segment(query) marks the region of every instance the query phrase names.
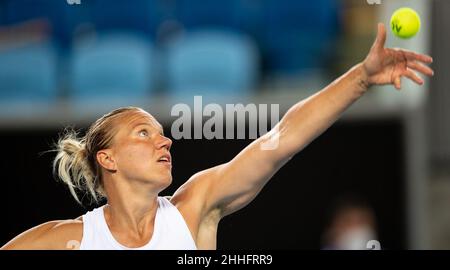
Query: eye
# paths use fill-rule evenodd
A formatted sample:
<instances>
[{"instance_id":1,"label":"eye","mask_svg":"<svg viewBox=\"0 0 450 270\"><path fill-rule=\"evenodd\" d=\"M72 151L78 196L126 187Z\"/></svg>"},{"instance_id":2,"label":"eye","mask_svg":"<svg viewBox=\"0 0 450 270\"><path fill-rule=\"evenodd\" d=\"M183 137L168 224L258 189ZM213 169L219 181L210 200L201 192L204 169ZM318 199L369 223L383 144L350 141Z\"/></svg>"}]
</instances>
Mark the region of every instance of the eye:
<instances>
[{"instance_id":1,"label":"eye","mask_svg":"<svg viewBox=\"0 0 450 270\"><path fill-rule=\"evenodd\" d=\"M148 136L148 132L146 130L143 130L139 131L139 136L143 137L147 137Z\"/></svg>"}]
</instances>

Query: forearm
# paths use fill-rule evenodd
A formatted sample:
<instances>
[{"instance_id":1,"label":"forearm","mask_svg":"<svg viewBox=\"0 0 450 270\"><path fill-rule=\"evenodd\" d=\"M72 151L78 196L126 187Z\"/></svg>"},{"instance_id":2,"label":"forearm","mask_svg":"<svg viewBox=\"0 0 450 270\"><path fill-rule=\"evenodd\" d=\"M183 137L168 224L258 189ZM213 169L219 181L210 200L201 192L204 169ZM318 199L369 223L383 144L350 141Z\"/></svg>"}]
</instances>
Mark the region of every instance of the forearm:
<instances>
[{"instance_id":1,"label":"forearm","mask_svg":"<svg viewBox=\"0 0 450 270\"><path fill-rule=\"evenodd\" d=\"M349 106L363 95L367 90L369 86L366 74L361 64L358 64L326 87L322 90L307 99L301 101L289 109L276 128L279 135L279 147L280 159L291 156L301 150L319 135L332 125Z\"/></svg>"}]
</instances>

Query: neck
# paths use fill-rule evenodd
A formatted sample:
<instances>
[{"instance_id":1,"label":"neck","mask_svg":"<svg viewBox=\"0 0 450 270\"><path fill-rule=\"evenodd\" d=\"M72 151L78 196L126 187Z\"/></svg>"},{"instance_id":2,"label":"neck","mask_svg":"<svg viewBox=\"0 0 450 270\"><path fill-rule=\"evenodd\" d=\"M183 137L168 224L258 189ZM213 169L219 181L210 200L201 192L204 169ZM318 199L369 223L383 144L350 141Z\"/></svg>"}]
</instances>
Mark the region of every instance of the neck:
<instances>
[{"instance_id":1,"label":"neck","mask_svg":"<svg viewBox=\"0 0 450 270\"><path fill-rule=\"evenodd\" d=\"M145 230L153 226L158 206L157 198L158 192L153 190L149 187L141 184L134 185L129 183L129 181L120 181L120 179L115 179L112 181L104 181L110 183L110 185L105 185L105 188L108 195L108 203L105 207L105 219L112 230L128 231L140 235L145 234Z\"/></svg>"}]
</instances>

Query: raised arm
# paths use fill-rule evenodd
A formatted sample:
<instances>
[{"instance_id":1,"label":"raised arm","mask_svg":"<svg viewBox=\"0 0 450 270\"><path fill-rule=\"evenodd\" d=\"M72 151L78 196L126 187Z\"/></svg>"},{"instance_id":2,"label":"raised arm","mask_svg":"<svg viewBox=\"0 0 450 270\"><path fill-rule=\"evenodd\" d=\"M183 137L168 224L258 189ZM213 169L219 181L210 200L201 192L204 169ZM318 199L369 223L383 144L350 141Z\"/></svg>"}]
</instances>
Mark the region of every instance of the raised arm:
<instances>
[{"instance_id":1,"label":"raised arm","mask_svg":"<svg viewBox=\"0 0 450 270\"><path fill-rule=\"evenodd\" d=\"M185 190L190 186L197 186L196 190L201 190L198 195L204 198L203 214L206 214L217 209L222 217L243 207L255 197L271 177L292 157L333 124L348 107L365 93L371 85L393 84L397 89L401 89L401 78L406 77L419 84L423 84L423 80L415 74L414 70L429 76L433 75L433 71L422 63L432 63L431 57L403 50L384 48L386 37L386 31L383 24L379 24L377 38L364 62L358 64L318 93L294 105L273 129L253 142L229 162L194 175L179 191Z\"/></svg>"}]
</instances>

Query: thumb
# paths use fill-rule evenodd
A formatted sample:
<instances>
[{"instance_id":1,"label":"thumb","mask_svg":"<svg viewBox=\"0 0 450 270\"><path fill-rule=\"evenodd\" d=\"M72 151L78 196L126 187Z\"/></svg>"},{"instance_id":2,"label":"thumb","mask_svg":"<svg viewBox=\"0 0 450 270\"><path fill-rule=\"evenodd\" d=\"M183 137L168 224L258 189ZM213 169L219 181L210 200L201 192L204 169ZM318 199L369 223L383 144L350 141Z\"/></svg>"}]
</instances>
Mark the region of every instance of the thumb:
<instances>
[{"instance_id":1,"label":"thumb","mask_svg":"<svg viewBox=\"0 0 450 270\"><path fill-rule=\"evenodd\" d=\"M374 44L374 47L381 48L381 49L384 48L386 40L386 29L383 23L378 23L378 28L377 37Z\"/></svg>"}]
</instances>

